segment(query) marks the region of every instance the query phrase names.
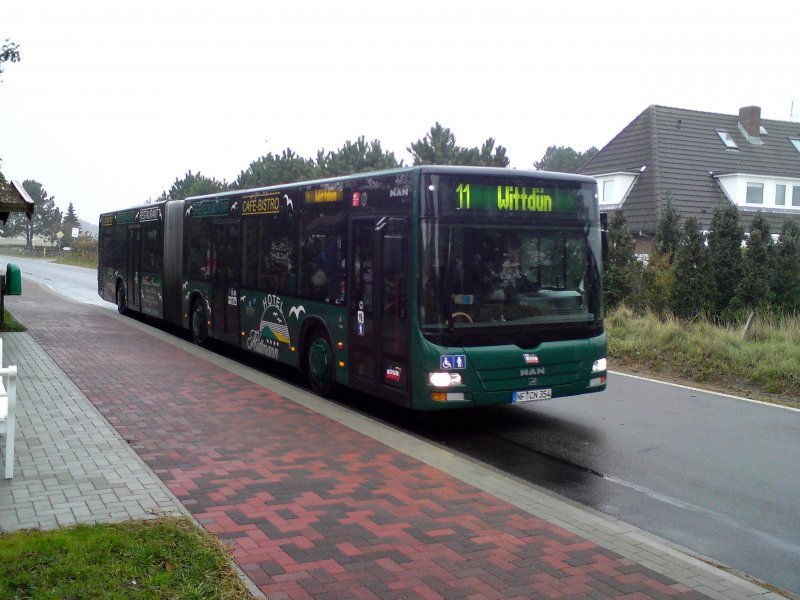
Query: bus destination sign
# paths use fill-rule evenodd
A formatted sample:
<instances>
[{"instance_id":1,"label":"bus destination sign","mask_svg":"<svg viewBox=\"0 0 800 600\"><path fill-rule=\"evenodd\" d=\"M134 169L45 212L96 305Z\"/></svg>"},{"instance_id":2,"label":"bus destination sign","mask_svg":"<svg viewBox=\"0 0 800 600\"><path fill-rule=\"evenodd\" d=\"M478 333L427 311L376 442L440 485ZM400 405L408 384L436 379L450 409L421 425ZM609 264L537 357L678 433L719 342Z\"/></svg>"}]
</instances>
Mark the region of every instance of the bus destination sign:
<instances>
[{"instance_id":1,"label":"bus destination sign","mask_svg":"<svg viewBox=\"0 0 800 600\"><path fill-rule=\"evenodd\" d=\"M540 213L561 212L570 209L568 197L554 198L551 192L541 187L497 184L477 184L473 182L459 182L455 189L454 206L457 210L475 210L496 212L500 211L519 212L536 212Z\"/></svg>"},{"instance_id":2,"label":"bus destination sign","mask_svg":"<svg viewBox=\"0 0 800 600\"><path fill-rule=\"evenodd\" d=\"M304 199L307 204L316 204L340 202L344 199L344 194L343 190L340 186L338 189L334 188L312 188L305 191Z\"/></svg>"}]
</instances>

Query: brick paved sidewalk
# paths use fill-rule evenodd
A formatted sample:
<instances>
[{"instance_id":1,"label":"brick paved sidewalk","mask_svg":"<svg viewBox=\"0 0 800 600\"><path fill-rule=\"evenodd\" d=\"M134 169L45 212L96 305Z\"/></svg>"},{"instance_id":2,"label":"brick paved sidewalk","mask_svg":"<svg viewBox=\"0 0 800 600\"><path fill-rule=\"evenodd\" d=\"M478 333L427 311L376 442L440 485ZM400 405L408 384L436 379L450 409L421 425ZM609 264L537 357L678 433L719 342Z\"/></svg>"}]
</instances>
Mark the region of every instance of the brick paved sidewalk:
<instances>
[{"instance_id":1,"label":"brick paved sidewalk","mask_svg":"<svg viewBox=\"0 0 800 600\"><path fill-rule=\"evenodd\" d=\"M200 523L229 544L240 567L270 599L289 598L682 598L775 598L779 596L690 560L630 528L586 512L449 454L444 461L463 476L461 480L410 455L437 453L419 440L402 439L395 447L374 439L379 425L339 414L340 423L307 406L324 406L308 394L277 383L272 390L255 383L269 377L240 374L247 369L223 368L224 359L193 349L101 308L71 303L29 283L24 296L14 299L9 309L29 327L32 336ZM573 531L585 529L593 536L609 540L601 545ZM392 431L379 433L388 440L403 436Z\"/></svg>"}]
</instances>

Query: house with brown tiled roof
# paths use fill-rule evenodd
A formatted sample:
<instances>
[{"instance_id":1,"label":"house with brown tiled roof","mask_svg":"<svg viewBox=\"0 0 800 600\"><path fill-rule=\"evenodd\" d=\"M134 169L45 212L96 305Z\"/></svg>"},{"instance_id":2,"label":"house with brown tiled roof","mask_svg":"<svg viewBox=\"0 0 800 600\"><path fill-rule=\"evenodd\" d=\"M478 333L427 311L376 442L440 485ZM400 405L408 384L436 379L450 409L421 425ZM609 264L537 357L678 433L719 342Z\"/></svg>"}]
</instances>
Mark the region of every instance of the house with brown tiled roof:
<instances>
[{"instance_id":1,"label":"house with brown tiled roof","mask_svg":"<svg viewBox=\"0 0 800 600\"><path fill-rule=\"evenodd\" d=\"M800 123L762 119L758 106L743 107L736 116L652 105L640 114L580 169L580 173L597 177L601 211L608 213L622 209L637 243L637 252L648 252L662 210L670 203L683 219L696 216L704 230L709 229L715 206L731 202L738 208L741 222L747 232L757 211L761 211L767 218L775 235L787 216L800 222Z\"/></svg>"}]
</instances>

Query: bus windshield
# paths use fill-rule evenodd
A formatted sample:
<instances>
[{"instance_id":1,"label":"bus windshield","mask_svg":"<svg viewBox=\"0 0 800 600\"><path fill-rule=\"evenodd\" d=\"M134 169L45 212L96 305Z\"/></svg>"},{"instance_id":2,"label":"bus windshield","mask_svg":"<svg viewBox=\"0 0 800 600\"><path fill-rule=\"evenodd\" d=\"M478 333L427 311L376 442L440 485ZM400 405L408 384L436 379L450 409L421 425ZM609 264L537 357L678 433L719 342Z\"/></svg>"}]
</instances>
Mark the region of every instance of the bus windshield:
<instances>
[{"instance_id":1,"label":"bus windshield","mask_svg":"<svg viewBox=\"0 0 800 600\"><path fill-rule=\"evenodd\" d=\"M429 220L422 223L420 321L425 333L482 328L516 328L528 324L537 326L590 324L600 320L600 278L597 257L586 228L577 225L565 226L515 226L496 223L480 225Z\"/></svg>"}]
</instances>

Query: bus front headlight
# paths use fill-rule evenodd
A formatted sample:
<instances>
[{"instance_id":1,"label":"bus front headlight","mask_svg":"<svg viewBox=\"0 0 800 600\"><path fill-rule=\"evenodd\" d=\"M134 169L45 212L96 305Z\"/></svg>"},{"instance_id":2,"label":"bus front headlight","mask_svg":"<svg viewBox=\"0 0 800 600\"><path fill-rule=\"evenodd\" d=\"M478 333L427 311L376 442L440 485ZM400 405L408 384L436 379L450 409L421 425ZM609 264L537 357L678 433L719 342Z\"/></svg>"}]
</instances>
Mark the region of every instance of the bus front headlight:
<instances>
[{"instance_id":1,"label":"bus front headlight","mask_svg":"<svg viewBox=\"0 0 800 600\"><path fill-rule=\"evenodd\" d=\"M607 370L607 360L605 357L597 360L593 362L592 369L592 373L602 372Z\"/></svg>"},{"instance_id":2,"label":"bus front headlight","mask_svg":"<svg viewBox=\"0 0 800 600\"><path fill-rule=\"evenodd\" d=\"M461 376L459 373L445 372L433 372L429 374L429 380L430 384L436 387L448 387L461 384Z\"/></svg>"}]
</instances>

